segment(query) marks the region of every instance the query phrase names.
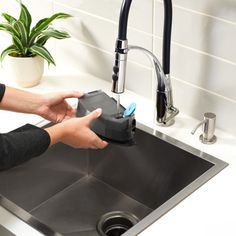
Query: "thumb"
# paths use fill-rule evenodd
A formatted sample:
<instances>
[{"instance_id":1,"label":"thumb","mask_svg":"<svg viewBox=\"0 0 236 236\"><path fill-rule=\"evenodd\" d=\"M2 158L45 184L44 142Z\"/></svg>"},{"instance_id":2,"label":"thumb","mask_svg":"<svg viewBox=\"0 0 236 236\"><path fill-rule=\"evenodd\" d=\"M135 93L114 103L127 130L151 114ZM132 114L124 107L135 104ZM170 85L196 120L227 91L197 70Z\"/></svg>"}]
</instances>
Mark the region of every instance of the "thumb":
<instances>
[{"instance_id":1,"label":"thumb","mask_svg":"<svg viewBox=\"0 0 236 236\"><path fill-rule=\"evenodd\" d=\"M99 108L95 110L90 113L86 116L86 121L87 119L88 123L90 123L94 120L98 118L102 113L102 109L100 108Z\"/></svg>"},{"instance_id":2,"label":"thumb","mask_svg":"<svg viewBox=\"0 0 236 236\"><path fill-rule=\"evenodd\" d=\"M61 97L62 95L63 99L70 98L79 98L83 96L84 96L84 92L74 91L64 91L62 92L61 93Z\"/></svg>"}]
</instances>

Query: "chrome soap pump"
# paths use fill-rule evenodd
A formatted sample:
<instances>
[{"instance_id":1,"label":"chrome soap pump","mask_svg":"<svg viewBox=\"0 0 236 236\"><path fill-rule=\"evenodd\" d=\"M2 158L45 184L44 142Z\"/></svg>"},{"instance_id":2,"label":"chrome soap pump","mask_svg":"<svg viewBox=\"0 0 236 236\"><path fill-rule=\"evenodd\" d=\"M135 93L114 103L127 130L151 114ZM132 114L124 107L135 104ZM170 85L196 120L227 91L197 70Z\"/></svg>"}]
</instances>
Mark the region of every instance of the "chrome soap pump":
<instances>
[{"instance_id":1,"label":"chrome soap pump","mask_svg":"<svg viewBox=\"0 0 236 236\"><path fill-rule=\"evenodd\" d=\"M193 130L191 133L192 134L194 134L198 128L202 125L203 125L203 134L200 135L199 138L202 143L207 144L213 144L215 143L217 139L215 135L214 136L216 120L216 116L214 113L208 112L206 113L204 113L204 120L199 123Z\"/></svg>"}]
</instances>

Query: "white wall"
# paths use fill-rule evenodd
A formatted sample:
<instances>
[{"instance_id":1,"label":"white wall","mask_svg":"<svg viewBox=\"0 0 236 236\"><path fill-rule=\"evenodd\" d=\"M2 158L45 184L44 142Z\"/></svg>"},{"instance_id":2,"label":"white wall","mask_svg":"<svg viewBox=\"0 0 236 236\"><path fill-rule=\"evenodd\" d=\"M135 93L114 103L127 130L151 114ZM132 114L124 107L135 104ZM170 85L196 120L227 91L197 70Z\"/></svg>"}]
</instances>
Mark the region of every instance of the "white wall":
<instances>
[{"instance_id":1,"label":"white wall","mask_svg":"<svg viewBox=\"0 0 236 236\"><path fill-rule=\"evenodd\" d=\"M183 112L201 120L204 112L211 111L217 113L217 123L218 127L234 134L236 133L236 126L234 122L236 115L236 48L235 44L236 32L236 0L172 0L174 6L172 44L171 53L171 70L175 105ZM68 67L72 70L77 69L84 71L109 81L111 81L111 75L114 45L117 34L117 23L122 0L25 0L24 2L32 11L33 16L39 18L54 12L61 11L71 13L74 17L65 21L61 21L57 24L71 33L72 39L57 41L57 48L55 56L58 67ZM163 3L159 0L133 0L130 13L128 35L129 43L143 46L156 53L161 61L163 13ZM151 65L146 57L139 52L130 52L127 73L127 88L149 98L153 98L156 82L152 75ZM0 11L15 8L15 0L0 0ZM1 45L5 38L1 36ZM53 47L54 43L48 46Z\"/></svg>"}]
</instances>

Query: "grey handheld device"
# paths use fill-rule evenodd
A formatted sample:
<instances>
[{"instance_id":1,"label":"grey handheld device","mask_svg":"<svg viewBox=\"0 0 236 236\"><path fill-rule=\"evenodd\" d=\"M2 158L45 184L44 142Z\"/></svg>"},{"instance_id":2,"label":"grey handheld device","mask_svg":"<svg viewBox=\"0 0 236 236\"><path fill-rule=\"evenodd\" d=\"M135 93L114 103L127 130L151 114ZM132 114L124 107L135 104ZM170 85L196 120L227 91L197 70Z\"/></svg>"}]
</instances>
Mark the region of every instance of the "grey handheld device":
<instances>
[{"instance_id":1,"label":"grey handheld device","mask_svg":"<svg viewBox=\"0 0 236 236\"><path fill-rule=\"evenodd\" d=\"M77 117L81 117L86 115L98 108L102 108L102 115L96 120L91 124L91 129L98 135L102 138L108 141L117 142L123 144L132 144L134 136L136 124L135 118L133 114L127 117L123 117L123 113L126 109L120 104L120 114L117 113L117 105L116 100L107 95L106 93L101 90L97 90L87 93L83 97L79 99L77 110Z\"/></svg>"}]
</instances>

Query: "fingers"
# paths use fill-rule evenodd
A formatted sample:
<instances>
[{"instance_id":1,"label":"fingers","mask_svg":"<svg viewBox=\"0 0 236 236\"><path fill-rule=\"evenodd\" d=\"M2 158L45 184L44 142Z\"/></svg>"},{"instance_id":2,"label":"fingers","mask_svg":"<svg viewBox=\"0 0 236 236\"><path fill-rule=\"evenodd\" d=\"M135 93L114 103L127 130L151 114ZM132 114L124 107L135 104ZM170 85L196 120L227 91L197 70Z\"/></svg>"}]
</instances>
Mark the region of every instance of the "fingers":
<instances>
[{"instance_id":1,"label":"fingers","mask_svg":"<svg viewBox=\"0 0 236 236\"><path fill-rule=\"evenodd\" d=\"M83 96L84 96L84 92L74 91L63 91L65 92L61 92L61 94L64 99L69 98L79 98Z\"/></svg>"},{"instance_id":2,"label":"fingers","mask_svg":"<svg viewBox=\"0 0 236 236\"><path fill-rule=\"evenodd\" d=\"M66 102L65 103L68 111L72 111L73 109L73 107L69 104Z\"/></svg>"},{"instance_id":3,"label":"fingers","mask_svg":"<svg viewBox=\"0 0 236 236\"><path fill-rule=\"evenodd\" d=\"M92 142L91 148L96 149L102 149L104 148L109 144L105 141L104 141L97 136L98 135L94 134L95 136ZM95 110L85 117L87 120L88 124L89 124L94 120L98 118L102 113L102 109L100 108L99 108Z\"/></svg>"},{"instance_id":4,"label":"fingers","mask_svg":"<svg viewBox=\"0 0 236 236\"><path fill-rule=\"evenodd\" d=\"M102 109L100 108L97 109L93 111L89 114L86 116L85 117L86 121L87 119L88 124L89 124L94 120L98 118L102 113Z\"/></svg>"},{"instance_id":5,"label":"fingers","mask_svg":"<svg viewBox=\"0 0 236 236\"><path fill-rule=\"evenodd\" d=\"M109 144L105 141L104 141L97 137L98 138L94 141L93 146L93 147L97 149L103 149L104 148Z\"/></svg>"}]
</instances>

